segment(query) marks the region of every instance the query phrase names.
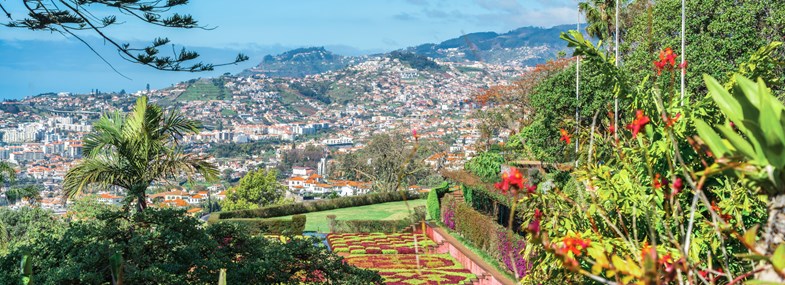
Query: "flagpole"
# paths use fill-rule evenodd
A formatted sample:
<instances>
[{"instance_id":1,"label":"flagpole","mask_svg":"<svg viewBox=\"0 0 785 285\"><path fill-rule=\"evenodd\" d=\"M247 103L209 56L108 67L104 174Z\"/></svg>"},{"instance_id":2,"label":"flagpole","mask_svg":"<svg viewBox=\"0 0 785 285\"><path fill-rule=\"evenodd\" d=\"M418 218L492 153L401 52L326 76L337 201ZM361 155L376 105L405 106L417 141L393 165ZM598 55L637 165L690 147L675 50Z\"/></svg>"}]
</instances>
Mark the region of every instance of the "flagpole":
<instances>
[{"instance_id":1,"label":"flagpole","mask_svg":"<svg viewBox=\"0 0 785 285\"><path fill-rule=\"evenodd\" d=\"M615 40L615 66L618 67L619 65L619 55L620 57L619 48L619 0L615 0L615 36L614 34ZM619 116L618 105L619 105L618 94L614 94L614 139L618 142L618 120Z\"/></svg>"},{"instance_id":2,"label":"flagpole","mask_svg":"<svg viewBox=\"0 0 785 285\"><path fill-rule=\"evenodd\" d=\"M576 167L578 166L579 152L579 124L580 120L579 115L579 107L580 91L579 87L580 77L580 56L576 56L576 104L575 115L576 125L575 146L575 150L576 158L575 163ZM580 8L578 5L577 22L577 31L580 32L580 21L581 19Z\"/></svg>"},{"instance_id":3,"label":"flagpole","mask_svg":"<svg viewBox=\"0 0 785 285\"><path fill-rule=\"evenodd\" d=\"M685 26L686 18L686 9L685 0L680 1L682 5L681 30L681 55L682 63L686 62L686 49L685 42L686 34L685 36L686 30ZM685 84L685 70L682 70L681 73L681 79L680 77L681 83L680 89L681 95L681 105L684 106Z\"/></svg>"}]
</instances>

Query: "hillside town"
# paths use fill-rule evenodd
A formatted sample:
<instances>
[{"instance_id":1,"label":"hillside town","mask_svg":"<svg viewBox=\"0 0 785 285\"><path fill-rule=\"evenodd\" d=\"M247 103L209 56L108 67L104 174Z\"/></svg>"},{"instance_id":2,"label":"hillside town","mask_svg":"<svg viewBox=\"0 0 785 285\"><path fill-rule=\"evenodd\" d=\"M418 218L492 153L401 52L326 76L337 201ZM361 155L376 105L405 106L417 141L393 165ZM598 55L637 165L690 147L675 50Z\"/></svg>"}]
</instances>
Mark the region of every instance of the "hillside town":
<instances>
[{"instance_id":1,"label":"hillside town","mask_svg":"<svg viewBox=\"0 0 785 285\"><path fill-rule=\"evenodd\" d=\"M478 62L462 63L438 62L441 70L418 70L397 59L376 57L346 68L300 78L278 78L257 74L244 77L224 76L220 80L202 79L180 83L161 90L147 89L134 92L76 94L64 93L39 95L19 101L3 101L0 110L0 158L17 166L19 180L43 185L41 206L63 211L64 204L59 199L63 179L70 166L82 157L82 137L93 129L92 123L106 112L127 111L137 96L148 95L151 100L169 108L176 108L186 116L204 122L204 126L199 133L182 137L181 142L188 152L207 157L223 172L228 170L235 180L256 167L275 168L281 161L282 152L308 146L324 149L326 153L345 153L360 150L372 135L399 130L419 130L421 139L438 140L446 151L433 154L424 161L435 170L446 168L459 168L476 153L474 146L480 135L476 120L466 117L481 106L471 100L480 89L505 83L526 69ZM332 162L327 155L318 170L294 165L279 182L289 188L286 196L298 201L308 197L330 195L347 196L369 193L369 181L353 181L327 175ZM220 200L227 183L204 185L210 190L176 189L166 185L157 185L158 192L178 195L153 195L147 198L152 205L195 208L208 199ZM267 153L248 153L244 158L214 157L209 150L216 145L238 145L269 142L273 149ZM290 91L293 85L308 86L331 86L325 91L334 99L328 103ZM121 192L101 192L99 201L118 204L124 198ZM205 84L219 82L220 97L214 90L195 95Z\"/></svg>"}]
</instances>

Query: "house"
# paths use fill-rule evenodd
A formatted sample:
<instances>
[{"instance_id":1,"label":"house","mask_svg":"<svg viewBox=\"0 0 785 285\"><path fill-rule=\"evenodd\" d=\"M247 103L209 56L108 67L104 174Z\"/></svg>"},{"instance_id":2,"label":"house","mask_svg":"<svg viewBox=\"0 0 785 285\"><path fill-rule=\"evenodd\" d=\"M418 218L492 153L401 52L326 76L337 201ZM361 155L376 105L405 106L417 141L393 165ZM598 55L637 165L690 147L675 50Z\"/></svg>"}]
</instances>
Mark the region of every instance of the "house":
<instances>
[{"instance_id":1,"label":"house","mask_svg":"<svg viewBox=\"0 0 785 285\"><path fill-rule=\"evenodd\" d=\"M99 193L98 196L98 202L99 202L112 205L117 205L122 203L123 197L118 196L108 193Z\"/></svg>"}]
</instances>

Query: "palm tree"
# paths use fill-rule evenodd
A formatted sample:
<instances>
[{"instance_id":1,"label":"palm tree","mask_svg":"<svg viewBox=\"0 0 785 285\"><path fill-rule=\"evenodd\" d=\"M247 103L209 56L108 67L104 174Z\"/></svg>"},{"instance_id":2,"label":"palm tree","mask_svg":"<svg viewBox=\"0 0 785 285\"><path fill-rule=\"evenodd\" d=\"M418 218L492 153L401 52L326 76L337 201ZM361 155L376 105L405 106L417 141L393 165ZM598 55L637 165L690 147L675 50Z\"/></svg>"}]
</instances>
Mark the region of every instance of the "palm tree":
<instances>
[{"instance_id":1,"label":"palm tree","mask_svg":"<svg viewBox=\"0 0 785 285\"><path fill-rule=\"evenodd\" d=\"M601 40L605 43L607 40L612 38L615 27L615 0L588 0L578 3L579 11L585 14L587 22L586 31L589 36L597 38Z\"/></svg>"},{"instance_id":2,"label":"palm tree","mask_svg":"<svg viewBox=\"0 0 785 285\"><path fill-rule=\"evenodd\" d=\"M179 140L183 135L197 133L200 122L185 118L180 112L173 110L166 112L157 105L148 103L148 98L144 96L138 98L132 111L124 116L118 112L105 114L95 123L93 132L85 136L83 147L85 158L67 172L63 185L65 198L69 198L83 191L85 187L93 186L104 187L118 187L126 190L128 195L125 201L127 207L136 199L138 210L143 211L146 207L145 191L153 182L162 182L167 179L185 176L190 179L199 174L209 180L214 180L217 176L218 172L214 165L193 154L185 154L179 146Z\"/></svg>"}]
</instances>

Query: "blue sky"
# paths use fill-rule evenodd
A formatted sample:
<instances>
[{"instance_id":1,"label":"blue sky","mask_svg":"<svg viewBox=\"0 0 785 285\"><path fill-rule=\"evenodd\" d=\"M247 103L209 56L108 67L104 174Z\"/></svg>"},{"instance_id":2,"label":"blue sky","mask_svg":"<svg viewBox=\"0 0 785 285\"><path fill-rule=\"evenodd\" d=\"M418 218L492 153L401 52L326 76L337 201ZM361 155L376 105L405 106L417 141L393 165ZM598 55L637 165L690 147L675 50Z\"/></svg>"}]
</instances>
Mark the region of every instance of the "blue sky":
<instances>
[{"instance_id":1,"label":"blue sky","mask_svg":"<svg viewBox=\"0 0 785 285\"><path fill-rule=\"evenodd\" d=\"M251 60L239 66L220 68L215 72L198 74L163 72L137 67L118 58L115 51L87 33L83 34L117 69L132 80L119 76L98 58L76 41L57 34L0 28L0 92L0 98L17 98L47 92L87 92L95 88L107 91L124 89L130 92L141 89L148 83L155 87L164 87L190 78L214 76L226 72L236 72L256 64L267 53L278 53L292 48L308 46L325 46L329 49L342 54L358 54L388 51L429 42L438 42L467 33L485 31L505 32L523 26L549 26L576 22L575 1L563 0L346 0L292 0L282 1L260 0L193 0L185 7L178 8L175 12L192 14L201 24L216 28L212 30L186 30L154 28L129 18L119 18L124 24L107 31L115 38L123 42L144 43L158 36L167 36L175 43L202 52L206 61L230 61L239 50L251 56ZM21 0L3 1L4 6L15 16L22 17ZM97 11L98 15L112 13L111 9Z\"/></svg>"}]
</instances>

